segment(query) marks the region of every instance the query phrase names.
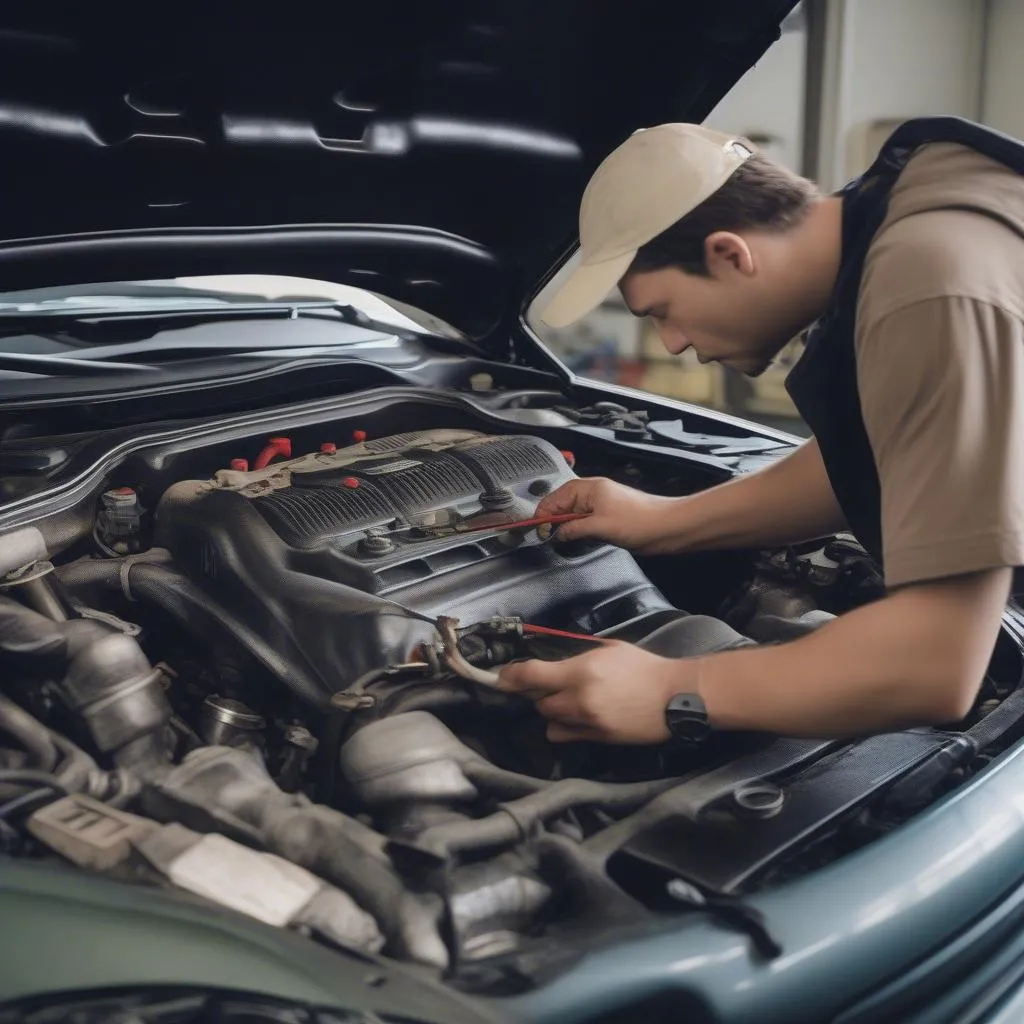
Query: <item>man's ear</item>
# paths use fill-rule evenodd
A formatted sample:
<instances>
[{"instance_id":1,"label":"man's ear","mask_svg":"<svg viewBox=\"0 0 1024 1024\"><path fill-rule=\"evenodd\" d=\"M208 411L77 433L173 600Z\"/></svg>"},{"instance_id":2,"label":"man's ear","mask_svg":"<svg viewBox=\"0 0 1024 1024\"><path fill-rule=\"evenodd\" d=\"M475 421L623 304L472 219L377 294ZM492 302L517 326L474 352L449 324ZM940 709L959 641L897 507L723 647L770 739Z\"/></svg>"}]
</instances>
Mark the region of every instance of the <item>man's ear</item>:
<instances>
[{"instance_id":1,"label":"man's ear","mask_svg":"<svg viewBox=\"0 0 1024 1024\"><path fill-rule=\"evenodd\" d=\"M705 240L705 260L711 276L715 278L726 277L737 272L745 276L752 276L755 270L755 263L752 251L747 243L741 236L731 232L719 231L708 236Z\"/></svg>"}]
</instances>

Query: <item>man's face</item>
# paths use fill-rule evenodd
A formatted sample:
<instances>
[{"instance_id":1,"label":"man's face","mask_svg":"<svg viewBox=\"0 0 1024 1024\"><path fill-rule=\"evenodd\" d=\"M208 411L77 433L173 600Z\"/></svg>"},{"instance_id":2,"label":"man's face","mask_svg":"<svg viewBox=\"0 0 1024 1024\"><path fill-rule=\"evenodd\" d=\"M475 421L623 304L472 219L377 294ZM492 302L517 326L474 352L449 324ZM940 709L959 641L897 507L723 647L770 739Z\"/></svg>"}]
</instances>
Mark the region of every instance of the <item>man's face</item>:
<instances>
[{"instance_id":1,"label":"man's face","mask_svg":"<svg viewBox=\"0 0 1024 1024\"><path fill-rule=\"evenodd\" d=\"M636 316L650 316L667 351L677 355L692 347L701 363L717 362L750 376L760 375L785 345L814 319L801 292L800 282L791 281L773 251L759 252L734 234L720 239L719 250L709 246L709 276L690 274L676 267L629 274L620 284L623 297Z\"/></svg>"}]
</instances>

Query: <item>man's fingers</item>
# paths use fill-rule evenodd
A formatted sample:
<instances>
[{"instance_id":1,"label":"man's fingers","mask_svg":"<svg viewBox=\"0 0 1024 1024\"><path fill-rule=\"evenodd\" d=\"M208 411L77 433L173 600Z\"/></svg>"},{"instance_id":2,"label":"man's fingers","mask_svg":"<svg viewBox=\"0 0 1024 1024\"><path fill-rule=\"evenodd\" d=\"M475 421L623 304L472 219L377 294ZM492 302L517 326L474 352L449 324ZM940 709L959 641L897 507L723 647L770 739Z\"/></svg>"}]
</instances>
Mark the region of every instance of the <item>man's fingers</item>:
<instances>
[{"instance_id":1,"label":"man's fingers","mask_svg":"<svg viewBox=\"0 0 1024 1024\"><path fill-rule=\"evenodd\" d=\"M588 510L579 508L574 492L565 493L560 489L548 495L539 502L534 513L538 517L564 514Z\"/></svg>"},{"instance_id":2,"label":"man's fingers","mask_svg":"<svg viewBox=\"0 0 1024 1024\"><path fill-rule=\"evenodd\" d=\"M586 514L587 518L560 524L554 527L558 539L566 541L601 536L601 528L595 524L595 489L592 481L578 480L564 485L541 500L535 511L536 516L548 516L578 513Z\"/></svg>"},{"instance_id":3,"label":"man's fingers","mask_svg":"<svg viewBox=\"0 0 1024 1024\"><path fill-rule=\"evenodd\" d=\"M550 662L534 659L525 661L512 663L503 667L499 673L498 684L502 689L528 696L532 699L537 699L545 695L556 693L568 682L565 671L560 662Z\"/></svg>"},{"instance_id":4,"label":"man's fingers","mask_svg":"<svg viewBox=\"0 0 1024 1024\"><path fill-rule=\"evenodd\" d=\"M568 541L587 538L595 534L591 516L585 519L575 520L560 524L555 527L555 537L561 541Z\"/></svg>"},{"instance_id":5,"label":"man's fingers","mask_svg":"<svg viewBox=\"0 0 1024 1024\"><path fill-rule=\"evenodd\" d=\"M577 512L584 512L589 513L593 511L592 489L585 481L575 480L563 485L543 498L537 505L535 515L553 515Z\"/></svg>"}]
</instances>

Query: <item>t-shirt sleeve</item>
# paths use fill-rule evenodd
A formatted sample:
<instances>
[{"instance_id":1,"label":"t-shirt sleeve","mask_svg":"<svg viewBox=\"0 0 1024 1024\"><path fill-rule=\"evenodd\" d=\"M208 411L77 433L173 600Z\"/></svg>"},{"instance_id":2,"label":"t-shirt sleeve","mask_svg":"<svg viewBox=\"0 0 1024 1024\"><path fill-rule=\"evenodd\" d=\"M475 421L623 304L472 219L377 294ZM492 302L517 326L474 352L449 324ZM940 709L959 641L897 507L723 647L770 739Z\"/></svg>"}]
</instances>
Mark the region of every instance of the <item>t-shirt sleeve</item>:
<instances>
[{"instance_id":1,"label":"t-shirt sleeve","mask_svg":"<svg viewBox=\"0 0 1024 1024\"><path fill-rule=\"evenodd\" d=\"M890 313L857 334L857 373L864 421L878 469L882 499L882 527L886 582L892 586L1024 563L1024 325L1019 317L998 306L972 298L945 296L919 301Z\"/></svg>"}]
</instances>

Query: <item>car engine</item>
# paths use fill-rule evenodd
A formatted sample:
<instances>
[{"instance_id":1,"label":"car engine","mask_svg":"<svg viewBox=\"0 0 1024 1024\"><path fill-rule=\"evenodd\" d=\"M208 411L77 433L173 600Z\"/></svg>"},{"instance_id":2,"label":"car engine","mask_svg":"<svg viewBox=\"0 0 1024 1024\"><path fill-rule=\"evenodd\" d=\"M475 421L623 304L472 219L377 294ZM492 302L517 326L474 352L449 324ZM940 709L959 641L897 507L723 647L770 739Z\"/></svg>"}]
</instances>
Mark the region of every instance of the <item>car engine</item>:
<instances>
[{"instance_id":1,"label":"car engine","mask_svg":"<svg viewBox=\"0 0 1024 1024\"><path fill-rule=\"evenodd\" d=\"M304 676L292 681L297 693L322 709L341 681L351 681L379 665L405 662L416 644L430 637L422 622L444 614L472 624L492 617L521 616L528 622L592 633L641 615L670 607L626 553L603 545L568 555L530 529L509 531L503 524L529 518L541 497L574 476L564 456L544 440L527 436L490 436L466 430L433 430L362 441L340 449L327 442L321 451L253 470L225 469L207 481L182 481L169 488L158 505L156 540L190 576L229 607Z\"/></svg>"},{"instance_id":2,"label":"car engine","mask_svg":"<svg viewBox=\"0 0 1024 1024\"><path fill-rule=\"evenodd\" d=\"M576 455L536 432L438 426L374 433L344 424L351 443L296 444L276 434L238 457L238 438L214 444L188 438L149 444L53 520L0 534L0 846L17 857L57 857L112 877L177 888L331 945L425 965L466 990L513 993L548 978L608 931L648 927L679 913L719 914L769 958L779 951L768 924L743 905L743 895L811 868L881 834L937 792L978 750L986 720L990 745L1000 734L990 713L1017 690L1016 656L997 664L974 719L947 730L924 729L842 743L737 734L713 736L702 747L635 748L550 743L532 702L494 687L496 669L520 658L568 658L615 638L679 658L756 642L780 642L816 628L844 607L880 593L879 577L856 542L842 537L722 564L716 600L685 609L680 598L701 590L698 562L664 560L661 571L603 543L560 541L557 526L530 521L541 498L575 476ZM591 456L586 468L637 482L637 461Z\"/></svg>"}]
</instances>

